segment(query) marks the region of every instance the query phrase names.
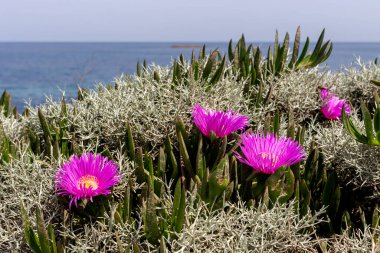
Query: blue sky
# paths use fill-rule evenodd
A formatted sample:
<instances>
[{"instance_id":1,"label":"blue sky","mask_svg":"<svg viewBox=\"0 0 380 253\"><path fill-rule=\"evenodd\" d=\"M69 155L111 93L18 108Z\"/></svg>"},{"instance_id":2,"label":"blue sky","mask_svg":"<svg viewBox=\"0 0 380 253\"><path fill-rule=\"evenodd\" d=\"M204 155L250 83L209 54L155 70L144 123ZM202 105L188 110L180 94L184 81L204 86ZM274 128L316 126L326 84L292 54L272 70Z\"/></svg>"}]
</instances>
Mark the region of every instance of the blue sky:
<instances>
[{"instance_id":1,"label":"blue sky","mask_svg":"<svg viewBox=\"0 0 380 253\"><path fill-rule=\"evenodd\" d=\"M380 0L361 1L357 0L317 0L313 1L289 0L276 1L270 0L261 1L249 0L139 0L132 1L128 0L0 0L0 41L227 41L231 38L236 40L243 32L249 41L272 41L277 28L282 36L287 30L293 36L297 26L301 24L303 40L308 34L314 41L322 29L326 27L326 36L336 42L341 41L380 41Z\"/></svg>"}]
</instances>

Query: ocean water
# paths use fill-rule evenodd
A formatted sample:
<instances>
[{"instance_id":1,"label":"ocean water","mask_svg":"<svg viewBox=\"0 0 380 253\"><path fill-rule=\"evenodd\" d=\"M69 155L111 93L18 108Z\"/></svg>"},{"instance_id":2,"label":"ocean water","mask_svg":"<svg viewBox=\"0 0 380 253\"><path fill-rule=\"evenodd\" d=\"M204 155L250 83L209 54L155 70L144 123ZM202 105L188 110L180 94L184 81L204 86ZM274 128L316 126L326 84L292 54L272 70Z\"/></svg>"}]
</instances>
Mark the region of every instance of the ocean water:
<instances>
[{"instance_id":1,"label":"ocean water","mask_svg":"<svg viewBox=\"0 0 380 253\"><path fill-rule=\"evenodd\" d=\"M32 105L37 105L45 101L45 95L51 95L56 99L60 98L61 92L65 91L67 97L75 97L77 87L93 87L97 83L112 83L114 79L124 73L133 74L136 70L136 64L145 60L149 63L153 63L166 66L182 52L189 59L193 48L172 48L176 43L166 42L168 43L0 43L0 91L5 89L12 93L13 102L18 108L22 108L27 101L31 101ZM380 56L380 43L334 43L333 53L324 65L334 71L349 65L355 61L356 57L360 57L363 62L371 61ZM223 53L227 51L228 43L206 43L208 50L219 48ZM264 52L272 43L262 42L253 44L260 47ZM204 43L178 43L182 44L201 45ZM200 51L196 47L195 52Z\"/></svg>"}]
</instances>

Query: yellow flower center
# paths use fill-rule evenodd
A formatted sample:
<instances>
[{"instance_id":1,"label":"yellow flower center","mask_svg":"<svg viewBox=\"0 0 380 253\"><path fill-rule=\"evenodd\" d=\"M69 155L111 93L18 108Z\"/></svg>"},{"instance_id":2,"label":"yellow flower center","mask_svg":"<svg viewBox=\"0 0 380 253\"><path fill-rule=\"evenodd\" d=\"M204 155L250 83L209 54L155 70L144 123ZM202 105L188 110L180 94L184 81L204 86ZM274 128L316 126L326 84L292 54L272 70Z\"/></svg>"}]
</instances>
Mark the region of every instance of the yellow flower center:
<instances>
[{"instance_id":1,"label":"yellow flower center","mask_svg":"<svg viewBox=\"0 0 380 253\"><path fill-rule=\"evenodd\" d=\"M78 180L77 185L77 189L79 189L83 188L83 187L87 189L91 187L93 189L91 190L96 190L98 187L98 181L97 177L90 175L85 175L87 176L83 176Z\"/></svg>"},{"instance_id":2,"label":"yellow flower center","mask_svg":"<svg viewBox=\"0 0 380 253\"><path fill-rule=\"evenodd\" d=\"M279 158L278 156L272 153L270 153L262 152L261 155L263 159L267 159L271 160L272 166L273 166L278 163Z\"/></svg>"}]
</instances>

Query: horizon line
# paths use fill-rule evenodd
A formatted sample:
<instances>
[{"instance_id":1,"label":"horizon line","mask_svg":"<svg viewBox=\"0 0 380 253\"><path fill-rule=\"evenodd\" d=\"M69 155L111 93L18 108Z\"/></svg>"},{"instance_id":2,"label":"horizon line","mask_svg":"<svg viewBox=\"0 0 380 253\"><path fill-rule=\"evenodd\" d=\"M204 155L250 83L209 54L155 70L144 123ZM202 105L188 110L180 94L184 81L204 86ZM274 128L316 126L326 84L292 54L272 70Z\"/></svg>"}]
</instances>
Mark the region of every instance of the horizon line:
<instances>
[{"instance_id":1,"label":"horizon line","mask_svg":"<svg viewBox=\"0 0 380 253\"><path fill-rule=\"evenodd\" d=\"M0 40L0 43L170 43L189 44L194 43L198 44L213 43L224 43L228 44L230 40L226 41L169 41L171 40L165 41L116 41L118 40L112 41L95 41L97 40L91 41L79 41L71 40L53 41L45 40L47 41L42 40L18 41L11 41L3 40L5 41ZM380 41L329 41L333 43L380 43ZM247 40L246 43L274 43L274 41L251 41ZM289 41L290 45L294 43L294 41ZM310 41L310 43L315 43L318 41ZM238 41L239 40L234 41L233 39L232 41L233 43ZM305 40L300 43L304 43L307 41ZM282 44L282 42L279 43Z\"/></svg>"}]
</instances>

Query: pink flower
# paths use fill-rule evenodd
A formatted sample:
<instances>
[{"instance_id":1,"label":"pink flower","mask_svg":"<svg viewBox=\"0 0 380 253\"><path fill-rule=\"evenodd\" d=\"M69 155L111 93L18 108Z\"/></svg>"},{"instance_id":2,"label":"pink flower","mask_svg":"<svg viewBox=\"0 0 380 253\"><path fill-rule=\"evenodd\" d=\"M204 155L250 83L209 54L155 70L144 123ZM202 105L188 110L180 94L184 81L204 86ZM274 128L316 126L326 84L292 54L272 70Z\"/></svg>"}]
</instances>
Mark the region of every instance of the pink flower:
<instances>
[{"instance_id":1,"label":"pink flower","mask_svg":"<svg viewBox=\"0 0 380 253\"><path fill-rule=\"evenodd\" d=\"M304 159L306 155L303 148L295 141L290 138L284 137L278 138L273 134L269 133L264 136L257 133L246 133L241 135L241 140L240 147L242 155L236 152L235 153L236 158L241 162L250 166L255 170L267 174L273 174L276 170L282 166L289 166L297 163Z\"/></svg>"},{"instance_id":2,"label":"pink flower","mask_svg":"<svg viewBox=\"0 0 380 253\"><path fill-rule=\"evenodd\" d=\"M79 159L77 155L72 156L69 161L66 161L58 171L55 179L57 194L62 195L67 195L71 198L69 206L71 207L73 200L76 206L79 199L89 199L93 202L93 197L99 195L107 195L111 193L110 188L116 184L121 177L118 170L118 166L112 161L108 161L108 159L99 154L95 155L89 152L81 155Z\"/></svg>"},{"instance_id":3,"label":"pink flower","mask_svg":"<svg viewBox=\"0 0 380 253\"><path fill-rule=\"evenodd\" d=\"M351 114L351 109L350 107L344 99L339 99L339 97L335 96L331 93L329 91L327 88L322 88L320 95L322 102L322 104L321 111L325 118L329 119L330 120L339 120L341 116L342 108L344 105L344 109L347 114Z\"/></svg>"},{"instance_id":4,"label":"pink flower","mask_svg":"<svg viewBox=\"0 0 380 253\"><path fill-rule=\"evenodd\" d=\"M221 111L215 111L210 109L208 110L203 108L197 103L192 110L193 118L195 125L199 128L203 135L209 136L211 132L214 132L217 136L222 138L227 135L238 130L244 129L248 124L249 118L241 115L235 112L229 111L225 112Z\"/></svg>"}]
</instances>

